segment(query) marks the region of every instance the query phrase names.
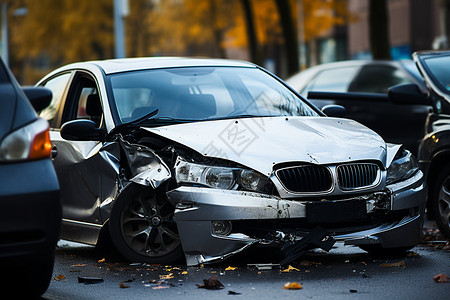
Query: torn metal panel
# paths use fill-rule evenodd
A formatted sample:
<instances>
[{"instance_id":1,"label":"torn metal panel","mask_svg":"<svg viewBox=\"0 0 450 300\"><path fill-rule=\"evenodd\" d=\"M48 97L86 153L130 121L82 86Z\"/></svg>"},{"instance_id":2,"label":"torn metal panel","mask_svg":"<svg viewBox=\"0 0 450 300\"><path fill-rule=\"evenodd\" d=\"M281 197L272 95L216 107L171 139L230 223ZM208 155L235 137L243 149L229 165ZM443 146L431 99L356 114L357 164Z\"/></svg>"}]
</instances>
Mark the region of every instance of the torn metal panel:
<instances>
[{"instance_id":1,"label":"torn metal panel","mask_svg":"<svg viewBox=\"0 0 450 300\"><path fill-rule=\"evenodd\" d=\"M142 145L132 144L120 138L119 142L124 152L125 158L127 162L128 170L130 171L131 175L130 181L143 185L150 186L153 188L157 188L165 181L171 178L171 173L169 168L160 157L153 152L150 148Z\"/></svg>"},{"instance_id":2,"label":"torn metal panel","mask_svg":"<svg viewBox=\"0 0 450 300\"><path fill-rule=\"evenodd\" d=\"M335 243L335 239L329 235L328 231L320 226L316 227L299 241L294 241L288 242L284 244L281 250L286 257L280 262L280 265L285 265L297 259L306 253L306 251L316 248L320 248L326 251L329 251Z\"/></svg>"}]
</instances>

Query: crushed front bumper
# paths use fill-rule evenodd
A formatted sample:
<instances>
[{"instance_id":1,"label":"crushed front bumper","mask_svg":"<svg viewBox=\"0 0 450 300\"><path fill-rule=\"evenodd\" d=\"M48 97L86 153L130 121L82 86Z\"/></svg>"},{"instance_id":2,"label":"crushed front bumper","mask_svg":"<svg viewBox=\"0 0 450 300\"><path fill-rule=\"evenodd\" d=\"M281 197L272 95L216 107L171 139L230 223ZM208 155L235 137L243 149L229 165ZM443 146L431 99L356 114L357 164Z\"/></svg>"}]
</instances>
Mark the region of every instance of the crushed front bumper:
<instances>
[{"instance_id":1,"label":"crushed front bumper","mask_svg":"<svg viewBox=\"0 0 450 300\"><path fill-rule=\"evenodd\" d=\"M180 187L167 193L171 202L176 205L175 216L181 241L188 265L194 265L219 261L257 244L282 244L288 241L300 240L317 226L324 227L328 234L338 241L353 245L370 244L380 244L386 248L414 246L419 241L426 195L426 188L422 174L419 170L412 178L389 186L383 191L366 195L350 196L346 199L326 201L288 200L250 192L221 190L197 187Z\"/></svg>"}]
</instances>

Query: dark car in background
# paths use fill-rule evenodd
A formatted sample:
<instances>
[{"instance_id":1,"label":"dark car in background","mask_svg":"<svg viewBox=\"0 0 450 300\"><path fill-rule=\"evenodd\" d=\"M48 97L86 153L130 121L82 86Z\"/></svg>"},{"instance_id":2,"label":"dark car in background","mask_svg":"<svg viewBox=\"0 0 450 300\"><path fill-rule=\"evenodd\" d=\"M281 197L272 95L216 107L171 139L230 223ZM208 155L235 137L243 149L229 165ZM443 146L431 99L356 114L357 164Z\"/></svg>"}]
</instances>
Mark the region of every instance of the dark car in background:
<instances>
[{"instance_id":1,"label":"dark car in background","mask_svg":"<svg viewBox=\"0 0 450 300\"><path fill-rule=\"evenodd\" d=\"M47 121L38 117L26 96L5 64L0 59L0 279L3 295L14 293L18 298L25 297L32 297L42 295L48 288L52 275L56 243L58 238L61 220L61 206L59 198L59 184L50 158L51 150L51 143L49 139L49 126ZM33 88L27 88L25 92L40 110L51 98L51 92L45 89Z\"/></svg>"},{"instance_id":2,"label":"dark car in background","mask_svg":"<svg viewBox=\"0 0 450 300\"><path fill-rule=\"evenodd\" d=\"M428 116L425 129L425 135L420 144L418 157L420 166L426 175L427 181L429 188L429 212L434 218L441 232L448 238L450 238L450 70L450 51L424 51L413 54L413 58L424 77L428 89L426 93L421 93L419 89L412 86L408 89L406 85L406 97L395 97L395 89L391 93L390 98L395 102L410 104L415 102L433 106L433 112Z\"/></svg>"},{"instance_id":3,"label":"dark car in background","mask_svg":"<svg viewBox=\"0 0 450 300\"><path fill-rule=\"evenodd\" d=\"M422 105L397 105L389 102L385 96L389 88L395 85L405 83L414 83L424 92L426 88L422 78L417 68L412 60L390 61L378 61L355 60L329 63L312 67L287 79L287 83L317 106L321 108L329 104L337 104L346 107L346 118L354 119L377 132L388 142L402 144L414 154L417 155L417 149L424 132L423 128L430 108ZM366 99L361 98L349 99L321 99L312 92L331 92L378 93L383 97Z\"/></svg>"},{"instance_id":4,"label":"dark car in background","mask_svg":"<svg viewBox=\"0 0 450 300\"><path fill-rule=\"evenodd\" d=\"M428 187L427 217L435 220L442 234L450 239L450 70L450 51L423 51L412 54L414 61L423 76L425 87L420 83L408 83L400 84L390 88L384 99L380 95L365 93L325 93L321 95L329 99L343 99L343 101L352 101L357 98L360 103L374 101L381 99L390 103L400 108L405 107L421 107L431 110L421 130L424 134L421 139L417 155L420 167L424 173ZM405 129L406 134L412 129ZM380 122L385 121L381 117Z\"/></svg>"}]
</instances>

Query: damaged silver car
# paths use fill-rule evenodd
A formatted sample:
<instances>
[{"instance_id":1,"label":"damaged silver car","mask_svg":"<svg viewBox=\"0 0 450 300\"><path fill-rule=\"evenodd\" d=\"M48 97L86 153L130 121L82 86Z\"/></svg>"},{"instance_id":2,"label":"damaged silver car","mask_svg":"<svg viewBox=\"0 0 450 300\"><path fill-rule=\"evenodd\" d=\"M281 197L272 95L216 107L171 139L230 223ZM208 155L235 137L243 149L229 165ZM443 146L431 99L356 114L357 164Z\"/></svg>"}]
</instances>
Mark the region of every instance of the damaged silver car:
<instances>
[{"instance_id":1,"label":"damaged silver car","mask_svg":"<svg viewBox=\"0 0 450 300\"><path fill-rule=\"evenodd\" d=\"M352 120L328 117L273 75L250 63L226 60L175 58L140 58L78 63L62 67L42 79L38 84L53 90L52 104L39 113L51 123L52 156L60 182L63 207L63 221L61 238L95 245L102 233L108 233L118 251L130 261L167 264L185 258L188 265L217 262L248 248L262 245L279 247L285 255L284 263L294 260L309 249L318 248L329 250L337 240L370 251L406 250L418 243L421 230L426 193L423 175L411 153L399 145L386 144L376 133Z\"/></svg>"}]
</instances>

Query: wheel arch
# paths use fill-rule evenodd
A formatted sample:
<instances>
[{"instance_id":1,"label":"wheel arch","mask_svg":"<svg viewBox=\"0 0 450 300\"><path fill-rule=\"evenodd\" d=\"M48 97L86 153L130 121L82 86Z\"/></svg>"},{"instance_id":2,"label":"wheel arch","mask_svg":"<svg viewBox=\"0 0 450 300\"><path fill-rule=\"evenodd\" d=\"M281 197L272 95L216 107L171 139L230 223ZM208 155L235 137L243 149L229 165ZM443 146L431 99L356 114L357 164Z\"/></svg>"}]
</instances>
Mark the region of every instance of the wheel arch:
<instances>
[{"instance_id":1,"label":"wheel arch","mask_svg":"<svg viewBox=\"0 0 450 300\"><path fill-rule=\"evenodd\" d=\"M428 186L428 199L431 199L433 196L434 188L433 190L434 183L441 170L443 166L450 163L450 147L449 149L445 149L438 152L432 156L431 162L428 168L427 173L427 177L426 182ZM434 215L432 215L432 211L430 206L432 201L427 201L427 208L428 216L434 219Z\"/></svg>"}]
</instances>

